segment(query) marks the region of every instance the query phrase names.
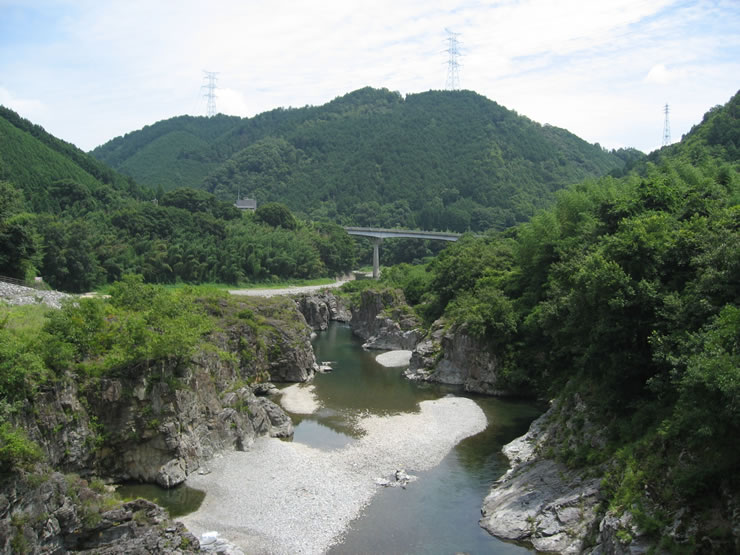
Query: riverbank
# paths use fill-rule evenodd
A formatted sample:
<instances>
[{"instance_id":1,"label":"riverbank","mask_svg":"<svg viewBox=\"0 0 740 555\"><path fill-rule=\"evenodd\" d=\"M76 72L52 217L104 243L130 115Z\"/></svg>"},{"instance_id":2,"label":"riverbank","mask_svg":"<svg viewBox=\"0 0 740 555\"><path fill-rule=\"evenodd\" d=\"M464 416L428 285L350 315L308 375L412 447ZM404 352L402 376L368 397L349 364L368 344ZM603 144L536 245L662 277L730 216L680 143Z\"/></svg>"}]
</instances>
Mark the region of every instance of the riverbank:
<instances>
[{"instance_id":1,"label":"riverbank","mask_svg":"<svg viewBox=\"0 0 740 555\"><path fill-rule=\"evenodd\" d=\"M340 450L323 451L297 443L290 443L268 438L259 439L249 451L229 453L214 461L209 475L190 475L187 485L207 491L206 498L199 510L181 519L196 535L215 529L249 553L321 553L340 540L351 521L356 518L378 490L377 479L387 478L399 468L411 472L432 469L460 440L486 429L486 416L473 400L455 397L446 397L438 400L421 402L419 412L385 416L370 416L359 421L358 426L365 436Z\"/></svg>"}]
</instances>

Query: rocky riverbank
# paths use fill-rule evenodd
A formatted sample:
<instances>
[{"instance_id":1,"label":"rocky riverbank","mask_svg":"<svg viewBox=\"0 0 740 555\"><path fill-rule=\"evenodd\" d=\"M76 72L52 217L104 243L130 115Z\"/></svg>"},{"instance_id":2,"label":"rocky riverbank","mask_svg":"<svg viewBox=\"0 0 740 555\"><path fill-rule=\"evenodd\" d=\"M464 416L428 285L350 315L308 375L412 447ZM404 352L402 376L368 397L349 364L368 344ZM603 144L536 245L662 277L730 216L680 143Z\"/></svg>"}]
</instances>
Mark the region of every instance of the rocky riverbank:
<instances>
[{"instance_id":1,"label":"rocky riverbank","mask_svg":"<svg viewBox=\"0 0 740 555\"><path fill-rule=\"evenodd\" d=\"M233 542L254 553L321 553L339 540L351 521L357 517L379 488L379 484L400 469L426 470L437 465L453 446L464 438L483 430L487 424L485 416L476 403L468 399L450 397L420 403L420 412L384 417L374 416L361 419L358 425L364 434L362 438L339 450L323 451L295 443L289 443L262 438L248 452L227 454L213 462L209 475L190 475L187 484L208 492L201 509L181 519L189 529L198 533L215 529Z\"/></svg>"},{"instance_id":2,"label":"rocky riverbank","mask_svg":"<svg viewBox=\"0 0 740 555\"><path fill-rule=\"evenodd\" d=\"M113 530L130 530L132 537L140 537L140 525L165 520L140 507L109 515L84 485L76 488L74 494L55 494L56 485L47 493L49 478L59 471L77 480L111 482L137 480L171 487L183 482L190 473L207 470L213 458L223 452L248 449L259 436L284 437L292 435L292 422L278 405L253 393L253 386L264 380L308 381L317 367L310 342L310 330L291 299L239 299L219 298L202 301L209 315L218 323L189 361L165 361L121 369L105 377L67 372L46 383L9 416L12 425L40 448L41 461L34 468L2 480L0 487L0 552L3 545L27 545L25 551L36 552L46 545L66 545L75 540L76 549L99 547L104 544L76 540L77 528L95 532L115 545L110 552L120 552ZM173 528L171 540L194 546L198 541ZM97 525L101 522L110 524L105 530ZM89 520L82 528L74 522ZM12 549L2 552L25 552Z\"/></svg>"}]
</instances>

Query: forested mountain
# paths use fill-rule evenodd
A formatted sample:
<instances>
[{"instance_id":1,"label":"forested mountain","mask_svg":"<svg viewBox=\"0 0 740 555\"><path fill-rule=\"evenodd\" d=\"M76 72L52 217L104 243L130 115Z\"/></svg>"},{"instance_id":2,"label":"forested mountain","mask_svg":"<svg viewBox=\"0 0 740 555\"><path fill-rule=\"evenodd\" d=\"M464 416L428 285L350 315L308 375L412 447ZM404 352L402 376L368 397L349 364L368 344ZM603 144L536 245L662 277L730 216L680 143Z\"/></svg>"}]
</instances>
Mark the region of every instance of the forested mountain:
<instances>
[{"instance_id":1,"label":"forested mountain","mask_svg":"<svg viewBox=\"0 0 740 555\"><path fill-rule=\"evenodd\" d=\"M383 272L388 284L401 286L419 313L430 322L442 315L452 327L463 326L498 356L497 372L512 389L558 399L561 412L558 430L541 456L553 458L593 476L602 476L603 508L617 519L625 546L636 533L646 535L660 552L695 553L737 553L737 507L740 502L740 451L737 446L740 429L740 231L739 92L725 106L712 109L681 143L659 150L626 177L588 180L558 193L554 206L509 231L478 237L468 235L442 252L427 268L405 266Z\"/></svg>"},{"instance_id":2,"label":"forested mountain","mask_svg":"<svg viewBox=\"0 0 740 555\"><path fill-rule=\"evenodd\" d=\"M180 117L167 120L115 139L95 149L91 154L154 189L188 185L204 189L224 200L233 200L238 194L255 198L261 203L275 200L312 219L328 219L344 224L415 227L461 231L500 229L525 220L552 201L554 191L585 178L622 170L627 159L642 155L636 151L607 152L560 128L536 123L471 91L433 91L405 96L386 90L364 88L336 99L323 106L273 110L249 119Z\"/></svg>"},{"instance_id":3,"label":"forested mountain","mask_svg":"<svg viewBox=\"0 0 740 555\"><path fill-rule=\"evenodd\" d=\"M126 273L141 273L147 281L160 283L217 281L233 283L281 278L306 278L333 275L349 270L354 262L354 243L339 226L329 223L315 225L297 221L284 206L266 204L255 214L243 214L229 202L220 201L205 191L184 188L168 192L155 201L155 191L142 187L71 145L55 138L7 108L0 107L0 274L18 278L40 275L53 287L69 291L82 291L119 279Z\"/></svg>"}]
</instances>

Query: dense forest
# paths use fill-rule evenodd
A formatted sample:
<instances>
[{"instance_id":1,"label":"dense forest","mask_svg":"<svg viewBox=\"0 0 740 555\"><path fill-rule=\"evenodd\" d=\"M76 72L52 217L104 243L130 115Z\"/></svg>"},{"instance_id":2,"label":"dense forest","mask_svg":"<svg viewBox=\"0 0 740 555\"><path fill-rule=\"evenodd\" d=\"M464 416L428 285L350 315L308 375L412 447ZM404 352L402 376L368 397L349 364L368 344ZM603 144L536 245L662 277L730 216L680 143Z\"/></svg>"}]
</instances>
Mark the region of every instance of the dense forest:
<instances>
[{"instance_id":1,"label":"dense forest","mask_svg":"<svg viewBox=\"0 0 740 555\"><path fill-rule=\"evenodd\" d=\"M700 522L692 535L706 552L730 552L733 548L731 515L726 508L740 497L740 449L740 279L740 97L738 93L725 106L712 109L681 143L660 150L638 164L629 176L584 181L558 193L554 206L513 229L477 237L469 235L449 247L425 267L404 265L385 270L382 279L389 285L401 287L419 314L429 322L443 316L449 326L463 326L498 354L505 379L513 390L566 400L575 396L592 409L580 422L590 421L606 431L605 442L591 442L593 436L576 427L558 451L550 454L574 467L597 468L606 475L607 508L618 515L629 509L639 526L669 551L696 552L700 545L672 546L666 529L683 510Z\"/></svg>"},{"instance_id":2,"label":"dense forest","mask_svg":"<svg viewBox=\"0 0 740 555\"><path fill-rule=\"evenodd\" d=\"M338 225L330 223L307 223L296 219L284 205L265 203L255 213L244 214L228 202L220 201L205 191L184 188L170 191L155 200L155 192L142 187L71 145L55 138L10 110L0 106L0 274L22 279L40 274L53 288L74 292L85 291L120 279L124 274L138 273L151 283L200 282L214 281L232 283L278 279L334 276L350 270L355 263L354 242Z\"/></svg>"},{"instance_id":3,"label":"dense forest","mask_svg":"<svg viewBox=\"0 0 740 555\"><path fill-rule=\"evenodd\" d=\"M348 94L319 107L273 110L248 119L219 116L211 118L179 117L157 123L108 142L92 151L92 155L160 193L175 187L186 186L208 190L222 200L234 200L238 195L257 199L258 203L274 201L286 203L291 210L312 220L329 220L345 225L484 231L491 228L502 229L528 219L536 210L553 202L553 192L571 183L609 173L618 174L645 155L633 149L608 152L597 145L589 144L563 129L538 124L471 91L433 91L405 96L386 90L366 88Z\"/></svg>"}]
</instances>

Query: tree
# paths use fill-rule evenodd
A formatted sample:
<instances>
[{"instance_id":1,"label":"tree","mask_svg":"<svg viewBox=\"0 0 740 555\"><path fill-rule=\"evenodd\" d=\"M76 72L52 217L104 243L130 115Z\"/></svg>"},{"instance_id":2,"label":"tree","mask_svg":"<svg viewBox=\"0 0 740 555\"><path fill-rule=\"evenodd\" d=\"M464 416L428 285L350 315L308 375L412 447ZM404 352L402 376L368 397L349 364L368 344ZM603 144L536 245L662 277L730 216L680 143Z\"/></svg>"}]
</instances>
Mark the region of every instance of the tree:
<instances>
[{"instance_id":1,"label":"tree","mask_svg":"<svg viewBox=\"0 0 740 555\"><path fill-rule=\"evenodd\" d=\"M264 223L273 227L281 227L287 229L293 230L297 228L297 223L294 216L287 207L283 204L275 202L271 202L259 206L255 212L255 220Z\"/></svg>"}]
</instances>

